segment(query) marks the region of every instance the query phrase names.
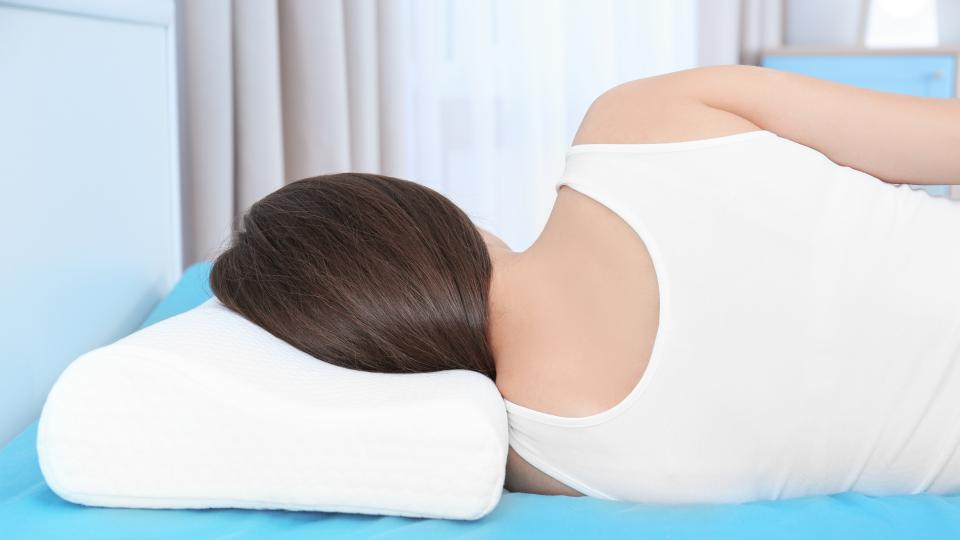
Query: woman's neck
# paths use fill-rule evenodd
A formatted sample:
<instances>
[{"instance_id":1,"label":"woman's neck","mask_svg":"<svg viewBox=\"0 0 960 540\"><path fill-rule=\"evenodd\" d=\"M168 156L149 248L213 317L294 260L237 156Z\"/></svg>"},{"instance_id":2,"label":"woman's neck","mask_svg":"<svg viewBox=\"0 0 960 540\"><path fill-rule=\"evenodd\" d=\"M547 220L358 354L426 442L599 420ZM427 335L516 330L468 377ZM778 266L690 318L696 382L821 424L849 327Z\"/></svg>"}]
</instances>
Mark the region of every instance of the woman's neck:
<instances>
[{"instance_id":1,"label":"woman's neck","mask_svg":"<svg viewBox=\"0 0 960 540\"><path fill-rule=\"evenodd\" d=\"M570 308L569 294L575 286L577 276L582 272L585 256L584 246L589 244L588 232L577 223L579 209L562 189L548 219L538 238L525 250L494 249L491 253L493 264L488 323L492 348L499 379L517 371L518 363L544 352L544 348L557 341L555 334L567 326Z\"/></svg>"}]
</instances>

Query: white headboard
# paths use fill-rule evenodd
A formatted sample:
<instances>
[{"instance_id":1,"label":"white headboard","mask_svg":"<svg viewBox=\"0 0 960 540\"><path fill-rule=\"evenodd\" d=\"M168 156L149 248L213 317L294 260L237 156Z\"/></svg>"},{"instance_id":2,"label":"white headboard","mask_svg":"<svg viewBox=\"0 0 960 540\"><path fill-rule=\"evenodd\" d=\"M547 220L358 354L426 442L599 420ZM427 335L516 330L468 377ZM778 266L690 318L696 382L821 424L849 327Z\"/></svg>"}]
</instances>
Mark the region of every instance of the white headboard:
<instances>
[{"instance_id":1,"label":"white headboard","mask_svg":"<svg viewBox=\"0 0 960 540\"><path fill-rule=\"evenodd\" d=\"M49 388L66 365L82 353L115 340L135 329L181 274L182 255L174 0L0 0L0 172L2 260L0 281L0 447L37 417Z\"/></svg>"}]
</instances>

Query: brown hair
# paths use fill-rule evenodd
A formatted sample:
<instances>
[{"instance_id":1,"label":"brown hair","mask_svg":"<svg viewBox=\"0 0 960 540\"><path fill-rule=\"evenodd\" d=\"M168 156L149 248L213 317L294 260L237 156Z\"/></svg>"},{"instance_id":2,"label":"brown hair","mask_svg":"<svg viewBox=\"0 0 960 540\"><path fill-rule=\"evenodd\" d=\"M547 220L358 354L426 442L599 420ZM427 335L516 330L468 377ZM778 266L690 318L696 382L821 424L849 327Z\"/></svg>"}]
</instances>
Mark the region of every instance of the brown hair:
<instances>
[{"instance_id":1,"label":"brown hair","mask_svg":"<svg viewBox=\"0 0 960 540\"><path fill-rule=\"evenodd\" d=\"M487 304L492 267L484 239L466 214L445 196L419 183L381 175L342 172L292 182L256 202L240 218L231 235L231 245L215 259L210 276L211 290L224 305L304 352L335 365L358 370L393 373L466 369L479 372L494 380L496 373L487 331Z\"/></svg>"}]
</instances>

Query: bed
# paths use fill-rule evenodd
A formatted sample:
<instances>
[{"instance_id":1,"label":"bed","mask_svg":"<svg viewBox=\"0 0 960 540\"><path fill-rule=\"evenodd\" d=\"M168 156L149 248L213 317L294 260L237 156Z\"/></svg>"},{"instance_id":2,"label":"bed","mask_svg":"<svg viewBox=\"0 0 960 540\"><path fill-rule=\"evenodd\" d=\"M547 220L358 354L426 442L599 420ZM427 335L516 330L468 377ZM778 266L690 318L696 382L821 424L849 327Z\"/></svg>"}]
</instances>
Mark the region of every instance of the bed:
<instances>
[{"instance_id":1,"label":"bed","mask_svg":"<svg viewBox=\"0 0 960 540\"><path fill-rule=\"evenodd\" d=\"M924 494L878 497L854 493L732 505L690 505L672 506L626 503L583 497L549 496L505 492L495 511L476 521L421 519L336 513L232 510L156 510L99 508L76 505L59 498L47 487L40 472L36 452L36 422L0 451L0 538L5 540L35 538L105 539L124 538L230 539L267 538L419 539L442 538L596 538L695 539L809 538L932 539L960 538L960 495L944 496ZM190 266L170 293L155 306L141 328L196 306L211 296L207 280L211 264L204 262Z\"/></svg>"}]
</instances>

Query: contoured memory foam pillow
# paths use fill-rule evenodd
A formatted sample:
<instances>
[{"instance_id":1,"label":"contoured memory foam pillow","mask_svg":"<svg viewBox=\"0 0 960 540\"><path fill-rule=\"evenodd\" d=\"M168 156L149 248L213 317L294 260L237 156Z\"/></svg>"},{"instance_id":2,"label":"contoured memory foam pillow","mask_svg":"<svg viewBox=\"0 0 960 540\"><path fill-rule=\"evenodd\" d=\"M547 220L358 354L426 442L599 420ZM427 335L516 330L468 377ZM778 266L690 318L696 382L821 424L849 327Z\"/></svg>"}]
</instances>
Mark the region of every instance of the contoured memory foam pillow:
<instances>
[{"instance_id":1,"label":"contoured memory foam pillow","mask_svg":"<svg viewBox=\"0 0 960 540\"><path fill-rule=\"evenodd\" d=\"M416 374L369 373L330 365L293 347L224 306L214 297L193 309L140 330L109 345L84 353L65 369L49 393L39 421L37 448L42 472L51 489L66 500L87 505L152 508L233 508L311 510L475 520L489 513L499 501L503 487L508 442L506 413L501 395L492 381L477 372L458 370Z\"/></svg>"}]
</instances>

